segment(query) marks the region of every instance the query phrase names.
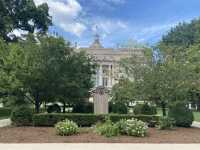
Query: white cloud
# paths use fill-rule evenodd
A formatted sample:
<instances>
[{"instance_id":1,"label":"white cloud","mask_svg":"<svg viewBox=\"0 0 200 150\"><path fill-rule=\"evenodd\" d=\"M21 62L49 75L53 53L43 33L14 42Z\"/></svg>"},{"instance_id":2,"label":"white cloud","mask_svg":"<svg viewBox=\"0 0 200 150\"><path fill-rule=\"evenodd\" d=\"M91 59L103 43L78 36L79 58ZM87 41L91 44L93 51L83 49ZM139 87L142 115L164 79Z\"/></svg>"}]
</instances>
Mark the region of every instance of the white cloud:
<instances>
[{"instance_id":1,"label":"white cloud","mask_svg":"<svg viewBox=\"0 0 200 150\"><path fill-rule=\"evenodd\" d=\"M125 0L105 0L105 1L116 4L123 4L127 1Z\"/></svg>"},{"instance_id":2,"label":"white cloud","mask_svg":"<svg viewBox=\"0 0 200 150\"><path fill-rule=\"evenodd\" d=\"M176 25L176 23L170 23L170 24L156 25L149 27L143 28L142 32L143 30L143 34L151 34L156 33L161 31L165 31Z\"/></svg>"},{"instance_id":3,"label":"white cloud","mask_svg":"<svg viewBox=\"0 0 200 150\"><path fill-rule=\"evenodd\" d=\"M67 32L71 32L78 36L79 38L81 36L82 32L86 30L86 26L80 23L65 24L62 24L61 22L60 27L64 29L63 30Z\"/></svg>"},{"instance_id":4,"label":"white cloud","mask_svg":"<svg viewBox=\"0 0 200 150\"><path fill-rule=\"evenodd\" d=\"M86 30L86 27L83 23L75 21L79 16L82 11L82 8L80 4L79 4L77 0L34 0L36 4L37 5L41 4L45 2L48 4L49 8L49 12L52 17L53 21L53 24L63 29L64 31L69 32L76 35L80 37L82 33Z\"/></svg>"},{"instance_id":5,"label":"white cloud","mask_svg":"<svg viewBox=\"0 0 200 150\"><path fill-rule=\"evenodd\" d=\"M153 42L153 43L158 41L162 36L164 34L172 27L176 26L177 24L177 22L173 22L171 23L159 24L155 25L157 24L150 26L141 26L137 27L137 26L130 28L127 30L131 33L131 37L132 37L138 41L139 42ZM128 34L127 32L126 34Z\"/></svg>"},{"instance_id":6,"label":"white cloud","mask_svg":"<svg viewBox=\"0 0 200 150\"><path fill-rule=\"evenodd\" d=\"M126 3L126 0L82 0L86 2L90 1L88 2L90 3L95 7L98 9L100 9L104 11L105 9L109 10L113 10L116 9L116 6L122 5Z\"/></svg>"},{"instance_id":7,"label":"white cloud","mask_svg":"<svg viewBox=\"0 0 200 150\"><path fill-rule=\"evenodd\" d=\"M92 27L92 31L95 32L101 32L101 36L102 34L104 38L108 35L112 35L110 34L124 30L126 30L128 27L126 23L119 20L102 19L101 19L97 20L94 20L94 25Z\"/></svg>"}]
</instances>

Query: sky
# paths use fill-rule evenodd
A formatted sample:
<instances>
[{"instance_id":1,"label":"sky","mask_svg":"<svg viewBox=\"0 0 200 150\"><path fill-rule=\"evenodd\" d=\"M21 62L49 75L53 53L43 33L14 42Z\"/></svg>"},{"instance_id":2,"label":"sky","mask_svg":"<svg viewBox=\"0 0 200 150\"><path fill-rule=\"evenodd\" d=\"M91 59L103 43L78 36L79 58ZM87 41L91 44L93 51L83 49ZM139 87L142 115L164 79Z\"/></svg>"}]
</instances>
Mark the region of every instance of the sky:
<instances>
[{"instance_id":1,"label":"sky","mask_svg":"<svg viewBox=\"0 0 200 150\"><path fill-rule=\"evenodd\" d=\"M161 40L162 36L166 34L170 29L176 25L181 22L188 22L200 16L200 0L34 0L37 6L38 5L45 2L48 3L49 8L49 12L52 17L53 22L53 26L49 28L49 33L57 32L59 36L63 37L68 41L70 41L73 45L75 42L81 47L86 47L90 45L93 40L96 33L100 35L101 40L103 47L115 47L120 44L122 44L130 40L135 40L141 43L144 43L150 45L154 45Z\"/></svg>"}]
</instances>

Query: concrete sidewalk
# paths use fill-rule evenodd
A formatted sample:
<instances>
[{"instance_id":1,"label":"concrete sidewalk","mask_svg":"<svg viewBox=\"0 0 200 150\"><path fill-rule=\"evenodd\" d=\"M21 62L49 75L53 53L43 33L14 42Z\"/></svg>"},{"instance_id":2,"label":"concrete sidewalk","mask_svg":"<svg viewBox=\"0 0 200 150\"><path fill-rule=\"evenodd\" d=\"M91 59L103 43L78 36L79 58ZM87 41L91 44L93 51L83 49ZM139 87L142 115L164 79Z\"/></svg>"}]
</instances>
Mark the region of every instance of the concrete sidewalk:
<instances>
[{"instance_id":1,"label":"concrete sidewalk","mask_svg":"<svg viewBox=\"0 0 200 150\"><path fill-rule=\"evenodd\" d=\"M200 128L200 122L194 121L193 122L192 127Z\"/></svg>"},{"instance_id":2,"label":"concrete sidewalk","mask_svg":"<svg viewBox=\"0 0 200 150\"><path fill-rule=\"evenodd\" d=\"M11 120L9 119L3 119L1 120L0 121L0 127L3 127L11 125Z\"/></svg>"},{"instance_id":3,"label":"concrete sidewalk","mask_svg":"<svg viewBox=\"0 0 200 150\"><path fill-rule=\"evenodd\" d=\"M200 145L196 144L143 144L145 143L139 144L130 144L126 143L126 144L115 143L108 144L110 143L94 143L96 144L88 143L84 144L80 143L80 144L77 143L73 144L69 143L65 144L64 143L58 144L53 144L47 143L49 144L0 144L0 149L3 150L45 150L43 149L53 150L57 149L62 150L186 150L190 149L195 150L199 150Z\"/></svg>"}]
</instances>

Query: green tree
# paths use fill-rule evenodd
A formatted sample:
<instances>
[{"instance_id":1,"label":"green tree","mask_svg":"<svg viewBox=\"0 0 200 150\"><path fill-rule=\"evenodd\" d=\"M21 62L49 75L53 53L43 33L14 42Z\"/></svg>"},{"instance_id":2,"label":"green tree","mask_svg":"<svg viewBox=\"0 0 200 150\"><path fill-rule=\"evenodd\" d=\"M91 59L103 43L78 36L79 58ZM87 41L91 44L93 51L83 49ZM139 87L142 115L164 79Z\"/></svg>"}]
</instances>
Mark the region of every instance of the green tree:
<instances>
[{"instance_id":1,"label":"green tree","mask_svg":"<svg viewBox=\"0 0 200 150\"><path fill-rule=\"evenodd\" d=\"M130 105L128 104L135 101L134 97L135 99L135 90L134 86L135 88L134 82L129 81L131 80L126 79L122 79L118 81L120 82L116 84L115 84L112 89L111 94L112 99L111 100L112 102L120 104L124 104L127 107Z\"/></svg>"},{"instance_id":2,"label":"green tree","mask_svg":"<svg viewBox=\"0 0 200 150\"><path fill-rule=\"evenodd\" d=\"M195 79L195 82L191 83L192 85L190 90L189 91L188 96L188 100L195 102L198 106L200 104L198 96L200 92L199 83L199 71L200 73L199 66L199 61L200 63L199 57L200 59L199 55L200 29L200 19L198 18L199 19L195 19L188 23L181 23L176 26L176 27L172 28L170 32L168 34L164 35L158 46L159 49L162 54L164 62L171 61L173 61L185 65L190 66L187 68L190 68L190 72Z\"/></svg>"},{"instance_id":3,"label":"green tree","mask_svg":"<svg viewBox=\"0 0 200 150\"><path fill-rule=\"evenodd\" d=\"M131 57L122 61L122 65L121 65L124 69L125 74L130 78L131 78L134 84L129 88L134 90L132 96L135 100L148 101L153 102L162 107L163 115L166 115L166 109L169 105L171 103L175 101L180 101L184 102L188 101L188 93L190 89L194 87L194 82L196 79L196 75L194 74L190 64L182 61L176 61L176 59L166 58L168 59L161 59L158 61L153 61L153 54L152 50L148 49L145 54L145 59L142 61L138 61L139 58L135 57Z\"/></svg>"},{"instance_id":4,"label":"green tree","mask_svg":"<svg viewBox=\"0 0 200 150\"><path fill-rule=\"evenodd\" d=\"M163 113L163 115L166 115L166 107L170 104L175 101L180 101L184 103L188 102L188 94L187 94L191 87L193 87L193 84L195 80L195 77L191 70L190 66L175 62L166 62L164 63L156 64L149 72L145 74L143 79L145 79L140 82L142 83L138 82L138 83L140 94L143 94L143 97L148 100L153 101L162 107Z\"/></svg>"},{"instance_id":5,"label":"green tree","mask_svg":"<svg viewBox=\"0 0 200 150\"><path fill-rule=\"evenodd\" d=\"M38 38L39 41L35 41L35 38L31 35L27 40L22 42L9 44L7 46L9 50L6 57L4 52L6 48L2 48L2 53L5 58L2 67L1 73L5 74L8 79L5 80L8 86L5 89L5 85L2 81L0 84L2 90L6 89L8 91L8 95L14 95L22 100L28 100L35 104L36 112L39 112L40 105L44 102L60 101L64 103L74 103L76 99L81 99L89 97L89 91L93 84L92 79L91 81L92 76L95 72L95 64L91 63L91 59L87 55L83 53L76 53L70 45L70 44L65 42L62 38L45 37L43 36Z\"/></svg>"},{"instance_id":6,"label":"green tree","mask_svg":"<svg viewBox=\"0 0 200 150\"><path fill-rule=\"evenodd\" d=\"M1 0L0 3L0 37L1 37L6 41L15 41L19 38L11 32L13 32L16 29L29 32L29 33L33 33L37 30L40 33L44 33L48 30L49 24L50 26L52 22L48 11L49 11L48 5L45 3L38 6L36 6L33 0Z\"/></svg>"},{"instance_id":7,"label":"green tree","mask_svg":"<svg viewBox=\"0 0 200 150\"><path fill-rule=\"evenodd\" d=\"M127 58L121 59L119 63L120 69L121 73L122 71L122 76L117 84L113 86L111 94L112 98L112 102L116 103L123 104L127 107L128 107L130 103L136 101L136 100L140 100L144 101L144 94L139 91L138 88L140 87L139 84L142 80L143 81L144 74L150 70L152 65L152 49L148 48L144 48L144 56L142 57L138 57L138 55L132 54L131 57Z\"/></svg>"},{"instance_id":8,"label":"green tree","mask_svg":"<svg viewBox=\"0 0 200 150\"><path fill-rule=\"evenodd\" d=\"M169 58L173 58L180 61L186 61L186 56L188 48L190 48L190 46L192 46L200 42L200 18L196 19L195 19L188 23L182 22L184 23L180 23L175 27L171 28L171 29L167 34L163 36L162 40L159 42L158 47L162 53L162 54L164 58L168 57Z\"/></svg>"}]
</instances>

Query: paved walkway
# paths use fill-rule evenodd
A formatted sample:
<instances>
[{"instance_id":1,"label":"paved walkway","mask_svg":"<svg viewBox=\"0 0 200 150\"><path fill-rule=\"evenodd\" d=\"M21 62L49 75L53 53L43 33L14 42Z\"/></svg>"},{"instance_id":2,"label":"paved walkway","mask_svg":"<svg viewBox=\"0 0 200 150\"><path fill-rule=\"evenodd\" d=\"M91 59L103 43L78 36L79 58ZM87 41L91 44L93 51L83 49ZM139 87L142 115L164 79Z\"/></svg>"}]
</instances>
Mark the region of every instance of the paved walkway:
<instances>
[{"instance_id":1,"label":"paved walkway","mask_svg":"<svg viewBox=\"0 0 200 150\"><path fill-rule=\"evenodd\" d=\"M0 127L3 127L11 125L11 120L9 119L2 119L4 120L0 120Z\"/></svg>"},{"instance_id":2,"label":"paved walkway","mask_svg":"<svg viewBox=\"0 0 200 150\"><path fill-rule=\"evenodd\" d=\"M200 128L200 122L194 121L193 122L192 127Z\"/></svg>"}]
</instances>

